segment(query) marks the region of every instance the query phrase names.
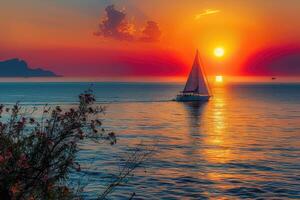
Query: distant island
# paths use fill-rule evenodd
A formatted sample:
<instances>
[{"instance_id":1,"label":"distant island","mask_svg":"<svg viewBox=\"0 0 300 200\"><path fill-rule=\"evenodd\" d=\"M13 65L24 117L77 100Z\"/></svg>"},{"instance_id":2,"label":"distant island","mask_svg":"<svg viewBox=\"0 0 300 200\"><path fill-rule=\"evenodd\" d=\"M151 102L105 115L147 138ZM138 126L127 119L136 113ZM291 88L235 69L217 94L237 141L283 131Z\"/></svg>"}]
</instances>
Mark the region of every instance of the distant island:
<instances>
[{"instance_id":1,"label":"distant island","mask_svg":"<svg viewBox=\"0 0 300 200\"><path fill-rule=\"evenodd\" d=\"M29 68L28 64L24 61L17 58L16 58L0 62L0 77L58 77L58 75L51 71L45 70L40 68L34 69Z\"/></svg>"}]
</instances>

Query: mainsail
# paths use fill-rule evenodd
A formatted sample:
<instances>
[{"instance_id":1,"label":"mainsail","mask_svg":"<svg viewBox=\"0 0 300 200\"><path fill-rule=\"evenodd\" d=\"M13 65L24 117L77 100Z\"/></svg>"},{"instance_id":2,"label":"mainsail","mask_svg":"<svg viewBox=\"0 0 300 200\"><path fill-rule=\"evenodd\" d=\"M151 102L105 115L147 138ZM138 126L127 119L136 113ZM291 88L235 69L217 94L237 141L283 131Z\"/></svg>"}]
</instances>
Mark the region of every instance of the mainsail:
<instances>
[{"instance_id":1,"label":"mainsail","mask_svg":"<svg viewBox=\"0 0 300 200\"><path fill-rule=\"evenodd\" d=\"M196 54L192 68L191 73L190 71L189 77L185 86L183 93L197 93L205 95L209 95L210 93L208 86L207 80L204 73L203 69L202 69L200 64L198 55L198 51L197 50Z\"/></svg>"}]
</instances>

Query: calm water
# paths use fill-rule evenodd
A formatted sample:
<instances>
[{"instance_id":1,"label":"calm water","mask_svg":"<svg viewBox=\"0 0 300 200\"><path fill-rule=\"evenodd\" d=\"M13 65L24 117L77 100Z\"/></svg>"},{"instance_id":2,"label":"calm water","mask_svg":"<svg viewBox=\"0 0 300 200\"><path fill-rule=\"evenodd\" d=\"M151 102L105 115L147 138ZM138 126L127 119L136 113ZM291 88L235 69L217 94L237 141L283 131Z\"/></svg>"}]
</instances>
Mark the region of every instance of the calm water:
<instances>
[{"instance_id":1,"label":"calm water","mask_svg":"<svg viewBox=\"0 0 300 200\"><path fill-rule=\"evenodd\" d=\"M134 190L136 194L136 199L240 199L245 198L300 199L300 85L294 84L280 84L274 85L266 84L230 85L215 87L213 100L203 104L178 103L170 101L183 86L179 84L119 83L98 83L93 85L86 83L0 83L1 96L0 103L12 103L18 100L27 105L49 103L69 104L76 101L76 96L82 91L91 86L94 90L99 102L107 106L104 123L106 127L116 132L118 136L118 145L111 147L107 145L83 144L79 160L83 163L86 176L82 178L83 182L89 183L86 188L86 198L90 199L96 196L111 177L112 173L117 173L119 164L124 157L125 151L142 141L155 144L157 148L157 152L150 161L145 163L146 168L137 171L128 184L118 190L112 198L117 199L127 199ZM72 180L76 180L77 176L72 174Z\"/></svg>"}]
</instances>

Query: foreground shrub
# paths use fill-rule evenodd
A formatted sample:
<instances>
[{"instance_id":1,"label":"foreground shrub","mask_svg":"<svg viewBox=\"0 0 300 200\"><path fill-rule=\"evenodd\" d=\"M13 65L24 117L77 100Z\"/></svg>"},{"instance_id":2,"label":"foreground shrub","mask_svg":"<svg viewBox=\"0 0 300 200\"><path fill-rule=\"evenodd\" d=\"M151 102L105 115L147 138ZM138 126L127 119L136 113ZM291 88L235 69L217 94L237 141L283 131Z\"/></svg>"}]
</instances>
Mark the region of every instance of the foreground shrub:
<instances>
[{"instance_id":1,"label":"foreground shrub","mask_svg":"<svg viewBox=\"0 0 300 200\"><path fill-rule=\"evenodd\" d=\"M95 98L92 93L88 91L79 96L79 105L75 108L64 110L59 107L51 108L45 105L39 118L32 118L33 113L22 109L20 105L16 104L11 108L7 108L0 104L0 116L2 119L0 123L0 199L79 199L80 195L65 185L71 170L81 171L80 165L76 161L76 156L79 149L78 145L80 141L88 139L98 143L101 140L108 140L112 145L116 143L116 138L114 133L105 133L101 122L98 118L98 114L103 113L103 107L94 106Z\"/></svg>"}]
</instances>

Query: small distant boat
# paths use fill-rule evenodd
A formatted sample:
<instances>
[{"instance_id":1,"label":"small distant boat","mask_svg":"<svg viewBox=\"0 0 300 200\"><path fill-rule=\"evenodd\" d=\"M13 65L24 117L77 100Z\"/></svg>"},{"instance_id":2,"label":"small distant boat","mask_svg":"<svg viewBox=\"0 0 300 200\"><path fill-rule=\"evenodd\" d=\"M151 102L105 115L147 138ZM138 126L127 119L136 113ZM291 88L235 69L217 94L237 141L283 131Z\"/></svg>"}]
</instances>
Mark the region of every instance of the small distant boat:
<instances>
[{"instance_id":1,"label":"small distant boat","mask_svg":"<svg viewBox=\"0 0 300 200\"><path fill-rule=\"evenodd\" d=\"M187 81L184 90L177 95L176 100L177 101L181 102L198 101L207 101L211 98L211 94L206 76L204 70L201 65L199 59L198 50L197 50L193 65Z\"/></svg>"},{"instance_id":2,"label":"small distant boat","mask_svg":"<svg viewBox=\"0 0 300 200\"><path fill-rule=\"evenodd\" d=\"M278 79L275 77L270 78L273 80L274 80Z\"/></svg>"}]
</instances>

